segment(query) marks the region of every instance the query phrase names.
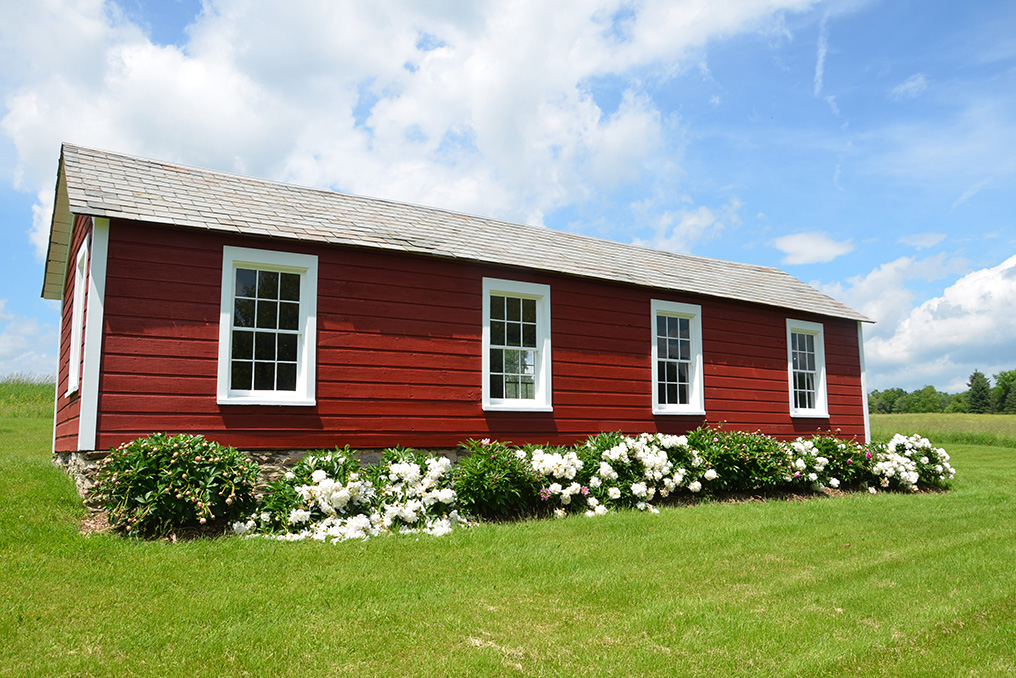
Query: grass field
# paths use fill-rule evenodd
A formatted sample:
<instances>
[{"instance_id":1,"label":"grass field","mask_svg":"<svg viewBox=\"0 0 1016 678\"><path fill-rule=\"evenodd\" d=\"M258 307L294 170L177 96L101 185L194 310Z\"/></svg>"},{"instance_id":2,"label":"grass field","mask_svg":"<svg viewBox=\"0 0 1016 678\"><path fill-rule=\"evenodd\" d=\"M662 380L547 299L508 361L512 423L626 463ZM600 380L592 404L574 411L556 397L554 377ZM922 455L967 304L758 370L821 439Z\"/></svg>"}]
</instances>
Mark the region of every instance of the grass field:
<instances>
[{"instance_id":1,"label":"grass field","mask_svg":"<svg viewBox=\"0 0 1016 678\"><path fill-rule=\"evenodd\" d=\"M716 503L662 510L660 514L618 513L591 520L584 518L477 527L440 538L408 536L334 545L226 538L174 544L79 534L82 508L70 481L49 463L49 416L10 416L3 411L0 423L0 676L476 676L1016 676L1016 453L1001 446L949 444L958 473L952 492L915 495L858 495L800 502Z\"/></svg>"},{"instance_id":2,"label":"grass field","mask_svg":"<svg viewBox=\"0 0 1016 678\"><path fill-rule=\"evenodd\" d=\"M912 434L918 433L941 445L952 443L966 443L978 445L1006 446L1016 448L1016 415L943 413L883 414L871 416L871 426L873 440L884 440L896 433Z\"/></svg>"}]
</instances>

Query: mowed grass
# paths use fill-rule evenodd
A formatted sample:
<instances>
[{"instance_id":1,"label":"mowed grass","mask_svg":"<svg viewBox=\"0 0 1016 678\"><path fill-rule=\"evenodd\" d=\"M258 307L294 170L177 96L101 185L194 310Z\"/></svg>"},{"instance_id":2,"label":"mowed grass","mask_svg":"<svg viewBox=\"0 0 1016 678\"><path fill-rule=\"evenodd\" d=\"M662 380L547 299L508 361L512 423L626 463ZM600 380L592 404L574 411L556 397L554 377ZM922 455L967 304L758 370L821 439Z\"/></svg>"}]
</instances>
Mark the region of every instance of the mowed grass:
<instances>
[{"instance_id":1,"label":"mowed grass","mask_svg":"<svg viewBox=\"0 0 1016 678\"><path fill-rule=\"evenodd\" d=\"M918 433L928 438L940 446L949 443L965 443L977 445L992 445L1016 448L1016 415L992 414L936 413L911 413L909 414L883 414L871 415L871 428L873 440L887 440L896 433L911 434Z\"/></svg>"},{"instance_id":2,"label":"mowed grass","mask_svg":"<svg viewBox=\"0 0 1016 678\"><path fill-rule=\"evenodd\" d=\"M70 480L50 464L48 418L0 418L0 675L21 676L631 676L1016 676L1016 455L1011 448L950 445L959 474L952 492L915 495L857 495L799 502L713 503L663 510L660 515L617 513L597 518L481 526L440 538L407 536L333 545L230 538L179 543L130 541L109 535L81 536L78 525L84 514Z\"/></svg>"}]
</instances>

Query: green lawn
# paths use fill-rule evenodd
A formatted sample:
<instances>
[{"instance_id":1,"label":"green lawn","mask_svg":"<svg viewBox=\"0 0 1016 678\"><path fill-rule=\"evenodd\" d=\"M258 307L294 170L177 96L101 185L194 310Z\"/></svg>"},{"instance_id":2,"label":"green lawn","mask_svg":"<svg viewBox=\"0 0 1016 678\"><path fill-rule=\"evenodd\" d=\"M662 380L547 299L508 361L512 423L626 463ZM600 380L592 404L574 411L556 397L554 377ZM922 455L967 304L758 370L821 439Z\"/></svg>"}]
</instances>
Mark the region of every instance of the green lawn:
<instances>
[{"instance_id":1,"label":"green lawn","mask_svg":"<svg viewBox=\"0 0 1016 678\"><path fill-rule=\"evenodd\" d=\"M23 676L407 676L630 676L1016 676L1016 453L1001 446L948 445L959 473L952 492L917 495L859 495L802 502L706 503L652 515L637 513L477 527L440 538L409 536L335 545L232 538L174 544L80 535L77 523L84 515L70 480L49 464L50 419L0 416L0 675Z\"/></svg>"}]
</instances>

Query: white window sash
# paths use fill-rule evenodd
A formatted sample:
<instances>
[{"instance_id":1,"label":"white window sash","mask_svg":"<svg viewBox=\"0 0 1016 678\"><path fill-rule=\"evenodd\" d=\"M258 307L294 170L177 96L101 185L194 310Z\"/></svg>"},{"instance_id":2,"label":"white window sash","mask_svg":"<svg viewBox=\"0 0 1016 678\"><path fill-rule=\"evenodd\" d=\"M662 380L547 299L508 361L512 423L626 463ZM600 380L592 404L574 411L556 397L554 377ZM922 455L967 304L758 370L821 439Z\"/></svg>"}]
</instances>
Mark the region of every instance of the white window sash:
<instances>
[{"instance_id":1,"label":"white window sash","mask_svg":"<svg viewBox=\"0 0 1016 678\"><path fill-rule=\"evenodd\" d=\"M650 333L651 337L652 399L654 415L682 415L701 416L706 414L704 403L704 369L701 315L701 306L697 305L653 299L651 303ZM659 396L659 384L658 371L660 359L657 338L657 324L659 316L683 318L690 321L691 357L689 372L688 403L661 403Z\"/></svg>"},{"instance_id":2,"label":"white window sash","mask_svg":"<svg viewBox=\"0 0 1016 678\"><path fill-rule=\"evenodd\" d=\"M482 283L482 314L483 318L482 339L482 410L487 411L514 411L547 412L553 411L551 369L550 289L549 285L484 277ZM534 384L535 399L514 398L492 398L490 386L491 370L490 358L491 338L490 298L493 294L535 300L537 321L536 354Z\"/></svg>"},{"instance_id":3,"label":"white window sash","mask_svg":"<svg viewBox=\"0 0 1016 678\"><path fill-rule=\"evenodd\" d=\"M223 247L217 386L217 403L225 405L253 405L315 406L316 366L317 256L311 255L228 246ZM298 325L297 374L296 391L260 390L235 390L231 388L232 338L236 272L240 268L300 274L300 313Z\"/></svg>"},{"instance_id":4,"label":"white window sash","mask_svg":"<svg viewBox=\"0 0 1016 678\"><path fill-rule=\"evenodd\" d=\"M822 324L813 322L791 319L787 319L787 347L789 406L791 416L801 418L828 418L825 353L824 348L824 328ZM814 342L815 371L795 370L793 362L794 355L794 342L793 338L795 334L813 336ZM796 374L815 374L815 387L814 391L815 403L814 407L808 408L797 407L795 378Z\"/></svg>"}]
</instances>

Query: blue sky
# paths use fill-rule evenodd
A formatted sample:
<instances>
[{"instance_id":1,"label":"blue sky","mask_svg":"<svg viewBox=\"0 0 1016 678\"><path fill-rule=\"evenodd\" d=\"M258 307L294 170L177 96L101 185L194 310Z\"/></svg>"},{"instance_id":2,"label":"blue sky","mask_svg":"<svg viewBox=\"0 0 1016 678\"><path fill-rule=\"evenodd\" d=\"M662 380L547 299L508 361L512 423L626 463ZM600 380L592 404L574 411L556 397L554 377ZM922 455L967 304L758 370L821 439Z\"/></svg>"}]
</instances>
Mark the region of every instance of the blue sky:
<instances>
[{"instance_id":1,"label":"blue sky","mask_svg":"<svg viewBox=\"0 0 1016 678\"><path fill-rule=\"evenodd\" d=\"M1016 4L1009 2L853 2L665 0L577 2L277 2L204 1L0 0L0 325L0 374L55 372L57 310L38 296L59 148L61 141L319 187L443 207L694 254L778 266L877 320L865 330L869 386L961 390L970 372L1016 369L1016 40Z\"/></svg>"}]
</instances>

